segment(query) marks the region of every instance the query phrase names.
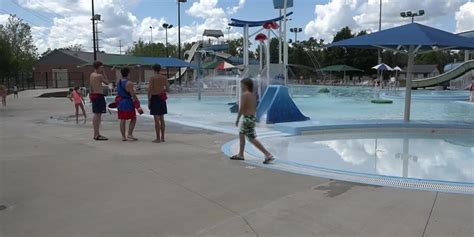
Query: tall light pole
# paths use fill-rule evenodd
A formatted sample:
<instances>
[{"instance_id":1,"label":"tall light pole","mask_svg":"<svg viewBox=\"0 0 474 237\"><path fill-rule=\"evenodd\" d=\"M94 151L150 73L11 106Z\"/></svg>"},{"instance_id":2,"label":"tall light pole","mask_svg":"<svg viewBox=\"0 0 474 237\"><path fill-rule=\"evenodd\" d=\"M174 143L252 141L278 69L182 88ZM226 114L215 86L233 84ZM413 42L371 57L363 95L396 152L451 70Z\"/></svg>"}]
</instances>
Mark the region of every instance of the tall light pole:
<instances>
[{"instance_id":1,"label":"tall light pole","mask_svg":"<svg viewBox=\"0 0 474 237\"><path fill-rule=\"evenodd\" d=\"M228 37L227 41L230 42L230 31L231 27L229 26L225 28L227 29L227 31L228 35L227 33L227 39Z\"/></svg>"},{"instance_id":2,"label":"tall light pole","mask_svg":"<svg viewBox=\"0 0 474 237\"><path fill-rule=\"evenodd\" d=\"M295 34L295 43L297 43L297 34L301 32L302 32L302 28L294 27L295 28L290 28L290 32L291 32Z\"/></svg>"},{"instance_id":3,"label":"tall light pole","mask_svg":"<svg viewBox=\"0 0 474 237\"><path fill-rule=\"evenodd\" d=\"M411 17L412 23L414 23L414 18L419 16L423 16L425 13L425 11L424 10L420 10L417 12L410 12L412 11L401 12L400 15L401 17L406 18Z\"/></svg>"},{"instance_id":4,"label":"tall light pole","mask_svg":"<svg viewBox=\"0 0 474 237\"><path fill-rule=\"evenodd\" d=\"M379 3L379 27L378 31L381 31L381 27L382 11L382 0L380 0ZM382 62L382 56L381 51L382 50L378 49L378 64L381 64Z\"/></svg>"},{"instance_id":5,"label":"tall light pole","mask_svg":"<svg viewBox=\"0 0 474 237\"><path fill-rule=\"evenodd\" d=\"M185 3L188 1L186 0L177 0L178 10L178 58L181 59L181 39L180 30L181 26L180 17L180 5L181 3ZM179 85L180 87L181 85L181 67L179 67L178 81Z\"/></svg>"},{"instance_id":6,"label":"tall light pole","mask_svg":"<svg viewBox=\"0 0 474 237\"><path fill-rule=\"evenodd\" d=\"M96 44L96 37L95 26L95 22L94 15L95 17L94 8L94 0L92 0L92 17L91 19L92 23L93 39L93 49L94 61L98 60L97 59Z\"/></svg>"},{"instance_id":7,"label":"tall light pole","mask_svg":"<svg viewBox=\"0 0 474 237\"><path fill-rule=\"evenodd\" d=\"M168 41L168 29L170 29L174 26L173 25L166 23L165 22L162 26L165 30L165 39L166 53L166 57L169 57L169 53L168 48L169 48ZM169 70L167 66L167 76L169 79Z\"/></svg>"},{"instance_id":8,"label":"tall light pole","mask_svg":"<svg viewBox=\"0 0 474 237\"><path fill-rule=\"evenodd\" d=\"M150 44L153 43L153 29L154 27L153 26L149 26L151 33L150 40Z\"/></svg>"}]
</instances>

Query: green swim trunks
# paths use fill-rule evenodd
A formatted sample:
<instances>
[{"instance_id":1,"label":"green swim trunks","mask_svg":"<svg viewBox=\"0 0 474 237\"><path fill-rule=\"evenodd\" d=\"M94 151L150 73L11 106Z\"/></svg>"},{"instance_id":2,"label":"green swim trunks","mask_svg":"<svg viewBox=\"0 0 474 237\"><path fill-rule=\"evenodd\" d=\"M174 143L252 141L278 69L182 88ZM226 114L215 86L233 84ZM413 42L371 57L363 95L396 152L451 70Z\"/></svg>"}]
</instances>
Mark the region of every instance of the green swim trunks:
<instances>
[{"instance_id":1,"label":"green swim trunks","mask_svg":"<svg viewBox=\"0 0 474 237\"><path fill-rule=\"evenodd\" d=\"M256 126L256 117L251 115L244 115L242 121L239 132L244 135L248 138L251 139L255 139L256 137L255 124Z\"/></svg>"}]
</instances>

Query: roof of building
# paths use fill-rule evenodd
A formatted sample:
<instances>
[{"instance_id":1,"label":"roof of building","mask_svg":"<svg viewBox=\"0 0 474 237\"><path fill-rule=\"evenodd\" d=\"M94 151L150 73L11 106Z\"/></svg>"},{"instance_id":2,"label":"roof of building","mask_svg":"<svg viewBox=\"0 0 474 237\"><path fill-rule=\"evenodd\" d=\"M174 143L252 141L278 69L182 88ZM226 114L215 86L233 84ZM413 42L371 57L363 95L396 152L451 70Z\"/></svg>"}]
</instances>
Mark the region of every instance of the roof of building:
<instances>
[{"instance_id":1,"label":"roof of building","mask_svg":"<svg viewBox=\"0 0 474 237\"><path fill-rule=\"evenodd\" d=\"M102 61L106 65L112 66L125 65L139 65L148 66L156 64L159 64L163 67L194 67L195 65L189 63L182 60L176 58L156 57L138 57L129 55L111 54L97 52L97 60ZM53 52L38 60L36 64L51 65L91 65L94 61L92 52L73 51L67 50L54 50Z\"/></svg>"},{"instance_id":2,"label":"roof of building","mask_svg":"<svg viewBox=\"0 0 474 237\"><path fill-rule=\"evenodd\" d=\"M332 72L345 72L354 71L363 72L363 70L353 67L346 65L331 65L320 69L321 71Z\"/></svg>"},{"instance_id":3,"label":"roof of building","mask_svg":"<svg viewBox=\"0 0 474 237\"><path fill-rule=\"evenodd\" d=\"M212 37L219 38L224 36L223 32L220 30L215 30L208 29L204 30L203 36L210 37Z\"/></svg>"},{"instance_id":4,"label":"roof of building","mask_svg":"<svg viewBox=\"0 0 474 237\"><path fill-rule=\"evenodd\" d=\"M413 68L413 73L418 74L430 73L437 69L437 65L414 65ZM407 68L405 66L403 70L405 73L407 70Z\"/></svg>"}]
</instances>

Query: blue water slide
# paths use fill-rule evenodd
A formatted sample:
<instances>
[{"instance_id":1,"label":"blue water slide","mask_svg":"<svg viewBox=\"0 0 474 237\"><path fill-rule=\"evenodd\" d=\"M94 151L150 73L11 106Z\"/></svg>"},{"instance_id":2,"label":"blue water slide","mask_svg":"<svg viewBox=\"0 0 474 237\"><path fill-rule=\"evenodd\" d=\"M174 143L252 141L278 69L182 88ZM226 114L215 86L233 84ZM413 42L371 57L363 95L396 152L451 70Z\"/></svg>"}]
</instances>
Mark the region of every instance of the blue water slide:
<instances>
[{"instance_id":1,"label":"blue water slide","mask_svg":"<svg viewBox=\"0 0 474 237\"><path fill-rule=\"evenodd\" d=\"M270 124L288 122L305 121L311 119L303 115L292 99L289 94L288 87L284 86L276 85L269 85L266 90L257 108L256 117L259 122L262 116L266 115L266 123Z\"/></svg>"}]
</instances>

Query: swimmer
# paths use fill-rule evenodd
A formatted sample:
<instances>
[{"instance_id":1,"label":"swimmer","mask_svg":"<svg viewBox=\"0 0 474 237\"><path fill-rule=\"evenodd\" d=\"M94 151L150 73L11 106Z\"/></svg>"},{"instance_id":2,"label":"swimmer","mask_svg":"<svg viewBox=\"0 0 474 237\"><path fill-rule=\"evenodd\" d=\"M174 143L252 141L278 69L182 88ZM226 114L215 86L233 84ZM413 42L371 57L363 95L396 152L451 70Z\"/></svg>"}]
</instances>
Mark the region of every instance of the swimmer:
<instances>
[{"instance_id":1,"label":"swimmer","mask_svg":"<svg viewBox=\"0 0 474 237\"><path fill-rule=\"evenodd\" d=\"M136 124L136 113L135 111L136 107L139 108L139 106L135 106L135 103L139 103L134 87L133 83L128 80L130 69L126 67L121 69L121 73L122 77L117 84L117 102L118 118L120 121L120 129L122 136L122 141L126 141L129 139L133 141L139 140L133 136L133 132ZM126 120L130 120L129 126L128 135L126 135Z\"/></svg>"},{"instance_id":2,"label":"swimmer","mask_svg":"<svg viewBox=\"0 0 474 237\"><path fill-rule=\"evenodd\" d=\"M231 157L230 159L235 160L244 160L245 137L259 150L265 155L265 159L262 164L267 164L271 163L275 159L271 153L256 139L256 130L255 132L256 118L255 116L256 112L256 97L253 93L253 82L250 78L246 78L241 81L242 92L240 106L236 122L236 126L239 126L239 121L242 116L243 118L239 132L240 145L238 154Z\"/></svg>"},{"instance_id":3,"label":"swimmer","mask_svg":"<svg viewBox=\"0 0 474 237\"><path fill-rule=\"evenodd\" d=\"M93 121L92 119L93 124L94 134L93 139L97 141L104 141L109 139L100 134L100 129L101 117L103 113L106 113L106 103L105 98L103 94L103 90L102 83L107 84L109 83L104 72L103 67L103 63L99 61L93 62L94 72L91 73L90 78L91 92L89 96L92 103L92 110L94 114Z\"/></svg>"},{"instance_id":4,"label":"swimmer","mask_svg":"<svg viewBox=\"0 0 474 237\"><path fill-rule=\"evenodd\" d=\"M160 74L161 68L160 64L156 64L152 67L155 74L150 78L149 82L148 95L148 103L150 114L154 116L155 125L156 139L152 142L158 143L165 142L165 124L164 115L167 114L167 104L166 102L167 96L166 92L169 88L169 83L167 79Z\"/></svg>"},{"instance_id":5,"label":"swimmer","mask_svg":"<svg viewBox=\"0 0 474 237\"><path fill-rule=\"evenodd\" d=\"M75 112L76 120L77 124L79 121L78 116L79 118L79 108L81 108L84 118L85 119L87 118L86 113L84 107L84 100L82 96L79 92L79 87L74 87L76 88L72 89L71 88L70 95L68 96L72 103L73 101L75 106Z\"/></svg>"}]
</instances>

